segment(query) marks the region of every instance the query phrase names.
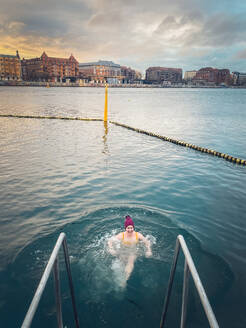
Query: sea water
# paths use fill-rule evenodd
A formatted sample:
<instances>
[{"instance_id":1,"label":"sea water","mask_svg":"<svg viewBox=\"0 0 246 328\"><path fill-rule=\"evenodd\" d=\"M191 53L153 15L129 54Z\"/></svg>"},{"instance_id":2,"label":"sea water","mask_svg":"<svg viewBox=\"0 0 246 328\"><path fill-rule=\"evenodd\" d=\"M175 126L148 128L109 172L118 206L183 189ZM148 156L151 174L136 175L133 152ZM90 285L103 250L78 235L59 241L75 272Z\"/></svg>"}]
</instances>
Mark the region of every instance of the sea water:
<instances>
[{"instance_id":1,"label":"sea water","mask_svg":"<svg viewBox=\"0 0 246 328\"><path fill-rule=\"evenodd\" d=\"M65 231L67 238L76 298L81 326L90 327L158 327L162 310L177 235L182 234L186 241L218 321L221 327L245 327L246 285L246 226L245 221L246 205L245 200L246 168L222 159L182 147L119 127L101 122L0 118L0 209L0 327L11 328L20 327L49 257L60 232ZM117 89L109 88L109 119L135 127L246 159L246 113L245 109L246 89ZM103 118L104 90L100 88L44 88L0 87L0 114L36 115L99 118ZM134 268L129 280L124 281L124 269L122 262L108 253L107 240L123 229L124 216L128 214L134 219L136 230L149 237L152 242L153 257L146 258L143 251L136 259ZM51 276L33 322L34 327L56 327L56 319L53 280ZM174 282L168 317L168 326L178 326L180 320L184 258L181 253ZM187 323L188 327L207 327L208 323L193 284L190 282ZM62 255L60 259L64 326L70 327L74 326L69 290Z\"/></svg>"}]
</instances>

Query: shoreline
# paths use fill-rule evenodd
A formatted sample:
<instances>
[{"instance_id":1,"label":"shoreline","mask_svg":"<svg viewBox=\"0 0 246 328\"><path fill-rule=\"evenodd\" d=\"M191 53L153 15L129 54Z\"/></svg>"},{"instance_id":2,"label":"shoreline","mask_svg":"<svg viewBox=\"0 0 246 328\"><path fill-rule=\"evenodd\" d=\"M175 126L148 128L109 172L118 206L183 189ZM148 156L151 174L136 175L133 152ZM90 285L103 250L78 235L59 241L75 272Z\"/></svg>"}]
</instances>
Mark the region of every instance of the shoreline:
<instances>
[{"instance_id":1,"label":"shoreline","mask_svg":"<svg viewBox=\"0 0 246 328\"><path fill-rule=\"evenodd\" d=\"M29 81L31 82L25 81L0 81L0 87L3 86L7 86L42 87L81 87L100 88L104 88L106 84L79 83L75 82L64 83L62 82L35 82ZM171 85L167 86L156 84L108 84L109 89L110 88L199 88L228 89L228 88L233 89L245 89L246 85L244 86L228 86L206 85L187 85L183 84Z\"/></svg>"}]
</instances>

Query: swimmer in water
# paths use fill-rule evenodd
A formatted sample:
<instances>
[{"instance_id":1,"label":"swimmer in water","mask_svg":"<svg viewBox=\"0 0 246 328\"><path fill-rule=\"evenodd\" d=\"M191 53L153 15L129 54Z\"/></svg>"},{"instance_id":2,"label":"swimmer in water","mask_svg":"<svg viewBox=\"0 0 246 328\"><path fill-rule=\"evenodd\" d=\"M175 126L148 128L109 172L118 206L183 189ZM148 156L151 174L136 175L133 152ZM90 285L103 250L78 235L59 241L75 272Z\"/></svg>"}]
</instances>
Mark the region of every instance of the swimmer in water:
<instances>
[{"instance_id":1,"label":"swimmer in water","mask_svg":"<svg viewBox=\"0 0 246 328\"><path fill-rule=\"evenodd\" d=\"M114 248L113 247L113 240L117 240L121 241L124 246L129 247L135 247L138 242L139 241L143 241L145 245L146 249L146 254L145 252L146 257L151 257L152 253L149 240L140 233L135 231L134 228L134 223L132 219L128 214L125 219L125 224L124 222L125 230L126 231L120 233L115 236L111 237L108 241L108 247L110 254L114 256L117 254ZM136 259L136 250L134 253L134 249L131 250L133 250L127 259L125 269L126 276L126 280L128 280L134 267L134 263Z\"/></svg>"}]
</instances>

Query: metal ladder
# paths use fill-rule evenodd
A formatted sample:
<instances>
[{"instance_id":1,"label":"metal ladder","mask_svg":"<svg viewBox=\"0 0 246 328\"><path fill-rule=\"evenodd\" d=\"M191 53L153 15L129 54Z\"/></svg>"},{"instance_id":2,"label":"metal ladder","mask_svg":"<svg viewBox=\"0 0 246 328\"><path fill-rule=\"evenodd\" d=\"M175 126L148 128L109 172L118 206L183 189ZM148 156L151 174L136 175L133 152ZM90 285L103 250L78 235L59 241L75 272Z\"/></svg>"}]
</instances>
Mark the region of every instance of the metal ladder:
<instances>
[{"instance_id":1,"label":"metal ladder","mask_svg":"<svg viewBox=\"0 0 246 328\"><path fill-rule=\"evenodd\" d=\"M74 316L76 328L79 328L79 324L78 317L75 300L74 291L71 272L66 237L65 233L61 233L58 238L47 265L41 279L27 313L23 322L21 328L30 328L31 324L39 303L52 269L54 274L55 293L56 303L57 322L59 328L63 328L62 311L61 295L60 284L59 272L58 255L62 244L63 248L67 273L69 281L70 292L71 296Z\"/></svg>"},{"instance_id":2,"label":"metal ladder","mask_svg":"<svg viewBox=\"0 0 246 328\"><path fill-rule=\"evenodd\" d=\"M187 304L189 284L188 285L190 272L198 293L211 328L219 328L219 326L210 304L202 284L189 251L185 241L182 235L178 235L176 242L175 252L174 255L168 285L160 324L160 328L163 328L166 319L167 311L170 299L173 282L179 253L181 247L185 257L184 270L183 288L182 299L182 307L180 328L184 328L186 319L187 309Z\"/></svg>"},{"instance_id":3,"label":"metal ladder","mask_svg":"<svg viewBox=\"0 0 246 328\"><path fill-rule=\"evenodd\" d=\"M29 328L31 324L39 303L52 269L53 269L54 276L56 303L58 328L63 328L61 296L59 273L58 254L62 244L63 247L64 255L69 282L70 292L72 300L73 310L76 328L79 328L78 314L76 307L74 292L67 245L65 233L61 233L57 241L41 279L30 306L23 322L21 328ZM185 257L182 305L181 322L180 327L184 328L186 319L187 309L188 290L189 286L188 282L189 280L189 274L191 273L194 282L211 328L219 328L219 326L209 302L202 284L185 241L181 234L177 238L174 256L169 279L167 291L165 300L160 324L160 328L164 327L173 284L174 277L178 258L181 247Z\"/></svg>"}]
</instances>

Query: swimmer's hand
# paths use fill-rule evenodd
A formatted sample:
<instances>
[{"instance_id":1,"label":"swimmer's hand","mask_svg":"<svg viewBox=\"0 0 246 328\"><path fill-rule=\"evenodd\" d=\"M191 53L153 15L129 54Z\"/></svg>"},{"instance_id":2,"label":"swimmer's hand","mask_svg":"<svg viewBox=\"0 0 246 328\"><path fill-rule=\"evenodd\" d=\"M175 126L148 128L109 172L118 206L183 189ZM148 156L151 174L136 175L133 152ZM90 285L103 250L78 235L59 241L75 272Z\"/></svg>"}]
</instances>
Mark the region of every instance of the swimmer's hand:
<instances>
[{"instance_id":1,"label":"swimmer's hand","mask_svg":"<svg viewBox=\"0 0 246 328\"><path fill-rule=\"evenodd\" d=\"M146 257L151 257L152 255L152 254L151 250L147 250L145 254Z\"/></svg>"}]
</instances>

